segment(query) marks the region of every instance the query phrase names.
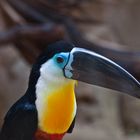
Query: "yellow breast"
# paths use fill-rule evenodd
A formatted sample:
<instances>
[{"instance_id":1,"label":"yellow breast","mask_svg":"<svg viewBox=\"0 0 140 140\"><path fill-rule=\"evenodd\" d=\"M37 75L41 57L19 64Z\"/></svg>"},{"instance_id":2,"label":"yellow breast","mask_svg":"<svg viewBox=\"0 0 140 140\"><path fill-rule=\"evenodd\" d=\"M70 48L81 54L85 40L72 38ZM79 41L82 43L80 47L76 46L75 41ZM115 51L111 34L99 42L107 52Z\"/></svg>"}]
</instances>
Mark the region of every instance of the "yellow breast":
<instances>
[{"instance_id":1,"label":"yellow breast","mask_svg":"<svg viewBox=\"0 0 140 140\"><path fill-rule=\"evenodd\" d=\"M76 110L76 103L74 89L75 84L74 82L70 82L69 84L64 85L64 86L53 91L53 93L48 93L43 95L45 95L43 101L42 113L41 117L39 121L40 127L40 129L50 134L60 134L66 132L69 128L75 116Z\"/></svg>"}]
</instances>

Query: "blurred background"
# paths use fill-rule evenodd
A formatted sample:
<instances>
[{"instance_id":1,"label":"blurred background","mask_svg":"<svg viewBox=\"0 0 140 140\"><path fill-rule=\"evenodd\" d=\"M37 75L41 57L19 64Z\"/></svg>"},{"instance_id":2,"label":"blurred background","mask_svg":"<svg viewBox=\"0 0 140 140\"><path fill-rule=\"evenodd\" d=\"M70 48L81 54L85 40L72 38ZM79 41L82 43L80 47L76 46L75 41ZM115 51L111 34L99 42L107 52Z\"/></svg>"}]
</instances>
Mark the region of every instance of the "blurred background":
<instances>
[{"instance_id":1,"label":"blurred background","mask_svg":"<svg viewBox=\"0 0 140 140\"><path fill-rule=\"evenodd\" d=\"M11 105L25 93L27 87L29 74L32 64L41 51L50 43L62 39L68 40L78 45L81 45L93 48L97 52L102 54L112 59L124 67L130 72L140 81L140 13L140 0L35 0L0 0L0 126L2 125L3 119L5 114ZM140 140L140 100L128 96L124 96L118 92L94 86L79 82L76 93L78 104L78 110L75 128L72 134L66 136L64 140Z\"/></svg>"}]
</instances>

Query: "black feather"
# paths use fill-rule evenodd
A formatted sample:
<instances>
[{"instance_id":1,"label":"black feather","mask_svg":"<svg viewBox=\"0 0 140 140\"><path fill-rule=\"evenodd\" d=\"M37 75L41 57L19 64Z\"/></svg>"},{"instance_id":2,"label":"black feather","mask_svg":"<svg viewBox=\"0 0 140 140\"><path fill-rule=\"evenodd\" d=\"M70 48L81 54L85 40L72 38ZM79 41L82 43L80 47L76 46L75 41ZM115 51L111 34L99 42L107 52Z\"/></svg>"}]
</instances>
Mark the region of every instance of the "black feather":
<instances>
[{"instance_id":1,"label":"black feather","mask_svg":"<svg viewBox=\"0 0 140 140\"><path fill-rule=\"evenodd\" d=\"M14 104L8 112L5 118L3 126L0 133L0 140L32 140L36 131L37 127L37 111L35 105L36 104L31 103L26 96L24 96Z\"/></svg>"}]
</instances>

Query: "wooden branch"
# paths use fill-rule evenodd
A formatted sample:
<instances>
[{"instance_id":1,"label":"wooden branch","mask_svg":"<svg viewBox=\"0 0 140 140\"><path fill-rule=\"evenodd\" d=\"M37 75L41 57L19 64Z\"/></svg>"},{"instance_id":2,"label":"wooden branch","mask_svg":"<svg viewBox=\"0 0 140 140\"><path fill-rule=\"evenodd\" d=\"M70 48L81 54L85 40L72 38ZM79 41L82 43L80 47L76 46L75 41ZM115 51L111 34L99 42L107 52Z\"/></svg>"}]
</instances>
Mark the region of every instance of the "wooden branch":
<instances>
[{"instance_id":1,"label":"wooden branch","mask_svg":"<svg viewBox=\"0 0 140 140\"><path fill-rule=\"evenodd\" d=\"M0 32L0 45L6 44L8 43L12 43L16 41L16 40L23 39L27 38L30 39L38 41L45 41L46 43L50 43L54 41L62 39L64 35L64 29L60 26L52 24L43 24L41 25L24 25L16 26L11 29L7 30L9 31L4 32Z\"/></svg>"},{"instance_id":2,"label":"wooden branch","mask_svg":"<svg viewBox=\"0 0 140 140\"><path fill-rule=\"evenodd\" d=\"M6 32L0 32L0 45L6 44L9 43L14 43L16 47L22 55L26 60L28 63L32 64L40 53L45 49L47 44L51 43L55 41L60 40L64 37L64 30L61 26L50 24L44 24L40 25L22 25L14 27ZM43 45L44 43L45 45ZM43 44L42 43L43 41Z\"/></svg>"}]
</instances>

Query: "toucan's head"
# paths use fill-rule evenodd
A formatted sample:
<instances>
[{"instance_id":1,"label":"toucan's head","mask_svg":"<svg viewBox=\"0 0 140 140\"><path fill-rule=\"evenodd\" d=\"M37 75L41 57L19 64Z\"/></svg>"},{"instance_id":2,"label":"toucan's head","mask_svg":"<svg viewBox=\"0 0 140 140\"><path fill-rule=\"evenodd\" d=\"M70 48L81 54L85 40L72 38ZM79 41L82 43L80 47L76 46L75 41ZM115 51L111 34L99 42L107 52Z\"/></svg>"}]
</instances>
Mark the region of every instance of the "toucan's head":
<instances>
[{"instance_id":1,"label":"toucan's head","mask_svg":"<svg viewBox=\"0 0 140 140\"><path fill-rule=\"evenodd\" d=\"M30 86L36 85L37 80L40 76L44 79L51 80L49 81L62 83L67 82L74 80L77 80L92 84L119 91L126 93L139 98L140 96L140 83L130 74L120 66L114 62L107 58L89 50L84 49L73 45L73 44L63 41L59 41L52 44L48 45L47 49L40 55L33 67L30 78L31 79L29 83Z\"/></svg>"}]
</instances>

